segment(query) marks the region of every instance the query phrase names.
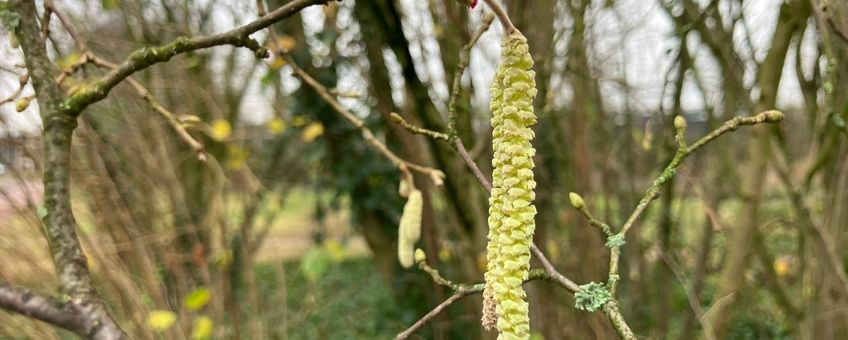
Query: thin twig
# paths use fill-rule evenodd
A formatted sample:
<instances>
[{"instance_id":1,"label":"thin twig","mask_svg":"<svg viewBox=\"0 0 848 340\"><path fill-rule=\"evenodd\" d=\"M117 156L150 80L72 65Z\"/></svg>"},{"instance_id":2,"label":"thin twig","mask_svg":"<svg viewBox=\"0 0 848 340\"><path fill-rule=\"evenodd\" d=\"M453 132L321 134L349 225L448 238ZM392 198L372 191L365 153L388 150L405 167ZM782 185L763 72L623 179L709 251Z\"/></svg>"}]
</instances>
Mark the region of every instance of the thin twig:
<instances>
[{"instance_id":1,"label":"thin twig","mask_svg":"<svg viewBox=\"0 0 848 340\"><path fill-rule=\"evenodd\" d=\"M3 105L7 103L15 101L22 93L26 85L29 81L29 74L25 74L19 77L19 85L17 89L7 97L1 100L0 101L0 105Z\"/></svg>"},{"instance_id":2,"label":"thin twig","mask_svg":"<svg viewBox=\"0 0 848 340\"><path fill-rule=\"evenodd\" d=\"M685 280L684 274L680 268L680 265L673 259L669 257L667 253L663 252L661 256L663 260L675 276L685 293L690 307L704 330L709 327L705 324L703 308L697 294L693 289L692 285L687 283ZM715 340L711 332L705 332L705 337L709 340Z\"/></svg>"},{"instance_id":3,"label":"thin twig","mask_svg":"<svg viewBox=\"0 0 848 340\"><path fill-rule=\"evenodd\" d=\"M502 6L494 0L483 0L492 10L498 18L504 28L505 34L508 35L512 33L518 29L514 26L506 12Z\"/></svg>"},{"instance_id":4,"label":"thin twig","mask_svg":"<svg viewBox=\"0 0 848 340\"><path fill-rule=\"evenodd\" d=\"M455 143L455 141L458 137L456 126L457 115L456 110L457 100L461 91L461 79L465 70L468 66L470 62L470 53L472 49L484 32L488 30L495 17L491 12L487 12L484 16L480 27L475 32L468 43L464 46L460 52L459 61L454 72L454 76L452 84L452 92L449 100L448 107L449 118L448 123L448 135L450 140Z\"/></svg>"},{"instance_id":5,"label":"thin twig","mask_svg":"<svg viewBox=\"0 0 848 340\"><path fill-rule=\"evenodd\" d=\"M445 278L439 273L437 269L431 267L424 261L418 261L418 267L430 275L434 282L438 284L449 288L455 291L460 291L463 285L455 283Z\"/></svg>"},{"instance_id":6,"label":"thin twig","mask_svg":"<svg viewBox=\"0 0 848 340\"><path fill-rule=\"evenodd\" d=\"M467 296L483 292L484 284L479 283L472 285L458 285L458 289L455 289L454 294L449 297L417 321L411 326L397 335L394 339L399 340L406 339L429 322L445 309L457 301ZM539 279L559 283L553 280L547 272L543 270L531 270L527 278L524 283Z\"/></svg>"},{"instance_id":7,"label":"thin twig","mask_svg":"<svg viewBox=\"0 0 848 340\"><path fill-rule=\"evenodd\" d=\"M88 50L84 42L76 32L74 27L64 13L57 8L52 0L45 0L45 7L57 16L65 29L72 38L77 48L82 54L79 61L62 71L56 80L59 84L63 83L66 78L72 75L85 65L89 63L108 70L114 70L119 66L100 57ZM137 94L145 100L151 108L162 116L167 121L169 125L186 144L196 153L199 160L205 162L207 157L203 145L187 132L184 126L176 119L174 114L167 109L140 83L131 77L126 77L129 84L136 90Z\"/></svg>"},{"instance_id":8,"label":"thin twig","mask_svg":"<svg viewBox=\"0 0 848 340\"><path fill-rule=\"evenodd\" d=\"M419 134L430 137L434 139L448 140L449 136L445 133L439 132L416 126L408 122L401 116L397 113L393 112L390 115L390 117L393 121L409 131L416 134Z\"/></svg>"},{"instance_id":9,"label":"thin twig","mask_svg":"<svg viewBox=\"0 0 848 340\"><path fill-rule=\"evenodd\" d=\"M536 243L531 243L531 250L533 253L541 263L546 272L551 276L551 279L555 281L562 286L566 288L569 292L574 293L578 292L580 289L578 285L563 275L558 271L555 268L542 252L535 244Z\"/></svg>"},{"instance_id":10,"label":"thin twig","mask_svg":"<svg viewBox=\"0 0 848 340\"><path fill-rule=\"evenodd\" d=\"M475 161L471 158L461 140L457 138L454 143L455 149L486 191L491 192L492 188L492 184L485 176L477 165Z\"/></svg>"},{"instance_id":11,"label":"thin twig","mask_svg":"<svg viewBox=\"0 0 848 340\"><path fill-rule=\"evenodd\" d=\"M586 204L584 204L577 209L584 216L591 225L599 229L603 233L607 236L612 236L612 230L610 226L606 223L594 217L590 212Z\"/></svg>"},{"instance_id":12,"label":"thin twig","mask_svg":"<svg viewBox=\"0 0 848 340\"><path fill-rule=\"evenodd\" d=\"M68 34L70 35L76 46L80 51L86 51L87 47L83 39L79 36L77 32L74 28L69 19L62 11L59 11L52 0L44 0L45 15L50 15L47 13L52 13L56 15L62 25L65 29Z\"/></svg>"},{"instance_id":13,"label":"thin twig","mask_svg":"<svg viewBox=\"0 0 848 340\"><path fill-rule=\"evenodd\" d=\"M673 158L660 175L654 180L624 224L618 234L624 236L632 228L635 223L647 208L649 204L659 196L662 188L673 176L684 159L693 152L720 136L741 126L763 123L776 123L783 119L783 114L778 111L771 110L762 112L754 116L745 117L737 116L727 121L719 127L689 146L681 145ZM611 248L609 276L613 277L618 275L618 266L620 254L620 246ZM617 280L612 280L610 290L614 297L617 286Z\"/></svg>"},{"instance_id":14,"label":"thin twig","mask_svg":"<svg viewBox=\"0 0 848 340\"><path fill-rule=\"evenodd\" d=\"M130 77L126 79L130 85L136 90L137 94L141 97L150 105L152 109L158 113L167 121L169 125L186 144L197 154L198 160L205 162L207 157L205 151L204 145L191 136L171 111L164 107L142 84ZM118 66L94 55L89 55L89 60L97 66L109 69L113 69Z\"/></svg>"},{"instance_id":15,"label":"thin twig","mask_svg":"<svg viewBox=\"0 0 848 340\"><path fill-rule=\"evenodd\" d=\"M396 336L395 339L398 340L406 339L413 334L449 306L466 296L478 293L482 291L482 287L478 290L465 290L456 292L425 315L408 328Z\"/></svg>"}]
</instances>

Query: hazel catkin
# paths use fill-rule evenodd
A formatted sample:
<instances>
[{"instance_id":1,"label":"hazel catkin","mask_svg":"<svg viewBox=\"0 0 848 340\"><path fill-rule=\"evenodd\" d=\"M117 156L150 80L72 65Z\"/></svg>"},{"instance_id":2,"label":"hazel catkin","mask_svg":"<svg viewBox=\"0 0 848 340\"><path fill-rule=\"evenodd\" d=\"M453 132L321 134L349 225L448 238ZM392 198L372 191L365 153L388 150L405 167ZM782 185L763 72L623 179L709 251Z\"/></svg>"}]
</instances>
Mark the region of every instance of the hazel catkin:
<instances>
[{"instance_id":1,"label":"hazel catkin","mask_svg":"<svg viewBox=\"0 0 848 340\"><path fill-rule=\"evenodd\" d=\"M401 265L405 268L410 268L415 262L414 255L415 243L420 239L423 204L423 199L421 191L411 188L408 199L404 207L402 216L400 220L398 232L398 258Z\"/></svg>"},{"instance_id":2,"label":"hazel catkin","mask_svg":"<svg viewBox=\"0 0 848 340\"><path fill-rule=\"evenodd\" d=\"M499 332L499 339L529 339L528 306L522 284L529 275L530 246L535 227L536 208L532 203L535 197L535 185L533 171L535 150L531 143L535 133L529 127L537 122L532 102L537 92L532 60L526 38L517 30L504 38L500 63L491 88L491 102L493 134L493 186L489 202L489 232L487 250L487 270L485 274L484 311L483 324L489 329L494 322ZM495 306L495 319L491 314L491 305Z\"/></svg>"}]
</instances>

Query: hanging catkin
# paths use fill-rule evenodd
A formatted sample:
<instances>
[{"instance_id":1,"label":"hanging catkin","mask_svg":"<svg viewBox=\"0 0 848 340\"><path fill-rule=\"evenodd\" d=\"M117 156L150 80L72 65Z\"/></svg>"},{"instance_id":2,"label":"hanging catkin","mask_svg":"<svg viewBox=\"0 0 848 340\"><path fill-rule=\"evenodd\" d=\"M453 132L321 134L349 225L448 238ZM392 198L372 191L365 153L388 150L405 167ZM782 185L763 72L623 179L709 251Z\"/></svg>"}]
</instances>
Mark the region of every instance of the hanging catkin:
<instances>
[{"instance_id":1,"label":"hanging catkin","mask_svg":"<svg viewBox=\"0 0 848 340\"><path fill-rule=\"evenodd\" d=\"M483 323L488 329L495 324L499 332L499 339L529 339L528 305L525 300L526 294L522 287L523 281L527 279L529 269L530 245L535 227L536 208L531 203L535 197L535 183L533 173L535 151L531 143L535 133L529 127L537 122L533 107L533 100L536 94L535 74L532 70L533 63L525 37L517 30L504 38L500 63L491 88L491 102L493 134L493 187L491 192L488 223L489 231L487 250L487 269L485 276Z\"/></svg>"},{"instance_id":2,"label":"hanging catkin","mask_svg":"<svg viewBox=\"0 0 848 340\"><path fill-rule=\"evenodd\" d=\"M419 240L421 233L421 228L423 204L422 192L413 187L409 191L408 199L404 207L402 216L400 220L398 234L398 258L401 265L405 268L411 267L414 263L414 251L415 243ZM401 189L402 192L406 190Z\"/></svg>"}]
</instances>

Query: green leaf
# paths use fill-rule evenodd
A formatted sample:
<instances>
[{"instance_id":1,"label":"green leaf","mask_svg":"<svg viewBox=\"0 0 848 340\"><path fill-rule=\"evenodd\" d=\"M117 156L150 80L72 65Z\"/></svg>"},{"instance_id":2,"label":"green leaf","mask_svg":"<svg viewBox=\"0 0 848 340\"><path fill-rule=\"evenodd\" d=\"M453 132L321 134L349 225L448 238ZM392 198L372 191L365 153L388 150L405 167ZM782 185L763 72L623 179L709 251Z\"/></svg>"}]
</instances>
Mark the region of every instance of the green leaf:
<instances>
[{"instance_id":1,"label":"green leaf","mask_svg":"<svg viewBox=\"0 0 848 340\"><path fill-rule=\"evenodd\" d=\"M303 259L300 267L301 271L307 279L313 282L317 281L327 270L332 260L332 256L324 247L312 246L307 252Z\"/></svg>"},{"instance_id":2,"label":"green leaf","mask_svg":"<svg viewBox=\"0 0 848 340\"><path fill-rule=\"evenodd\" d=\"M846 124L846 122L844 119L844 118L837 114L832 114L831 118L832 122L836 127L841 128L845 128Z\"/></svg>"},{"instance_id":3,"label":"green leaf","mask_svg":"<svg viewBox=\"0 0 848 340\"><path fill-rule=\"evenodd\" d=\"M190 311L196 311L202 308L207 304L211 297L210 291L206 288L198 288L189 293L185 298L184 302L186 308Z\"/></svg>"},{"instance_id":4,"label":"green leaf","mask_svg":"<svg viewBox=\"0 0 848 340\"><path fill-rule=\"evenodd\" d=\"M120 4L119 0L101 0L101 6L106 10L112 10L118 8Z\"/></svg>"}]
</instances>

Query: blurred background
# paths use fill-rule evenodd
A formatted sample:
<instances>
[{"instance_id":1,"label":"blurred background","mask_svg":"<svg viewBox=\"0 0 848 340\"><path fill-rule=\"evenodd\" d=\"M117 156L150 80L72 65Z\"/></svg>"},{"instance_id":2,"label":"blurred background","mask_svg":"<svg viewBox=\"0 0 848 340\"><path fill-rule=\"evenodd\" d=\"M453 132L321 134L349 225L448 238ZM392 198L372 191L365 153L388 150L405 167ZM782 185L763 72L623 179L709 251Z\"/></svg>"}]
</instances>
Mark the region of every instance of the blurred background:
<instances>
[{"instance_id":1,"label":"blurred background","mask_svg":"<svg viewBox=\"0 0 848 340\"><path fill-rule=\"evenodd\" d=\"M733 117L778 107L787 117L779 126L746 127L724 136L691 156L629 235L621 259L621 311L639 337L663 339L704 338L704 322L720 325L722 339L836 339L848 336L848 284L845 275L848 210L848 3L823 0L504 0L513 21L529 40L538 83L536 139L537 219L536 242L560 271L579 284L606 280L609 253L602 236L568 205L568 191L580 192L595 215L618 229L676 150L672 117L685 116L691 142ZM400 172L362 139L360 132L292 74L292 67L279 56L260 61L249 50L219 47L183 55L134 75L205 146L205 162L133 88L123 84L81 116L74 140L73 207L97 286L126 330L139 339L186 339L199 332L219 339L392 339L452 293L415 268L403 270L397 262L397 226L405 200L397 194ZM402 158L445 171L445 184L436 188L428 178L415 179L425 198L422 241L430 265L455 282L480 282L485 268L487 194L448 143L412 134L389 120L395 111L413 124L444 132L451 84L461 50L481 24L485 4L473 9L449 0L348 0L309 8L253 37L269 46L282 46L299 66L321 83ZM0 46L0 100L0 146L0 279L49 294L59 287L41 225L41 125L35 100L19 114L20 99L33 95L31 86L21 86L23 56L3 30ZM208 0L56 1L91 51L116 63L138 48L165 44L177 37L220 33L257 18L256 2ZM488 89L499 59L502 26L496 21L473 48L457 102L459 136L484 173L491 173L491 133ZM604 315L575 310L573 297L555 284L536 280L527 284L532 331L537 339L603 339L617 337ZM454 304L414 337L431 339L495 338L480 327L481 297L474 295ZM71 335L46 324L0 311L0 339L63 339ZM49 53L60 70L76 64L83 55L57 19L50 24ZM65 82L68 92L105 73L86 66ZM267 0L266 8L275 9L287 1Z\"/></svg>"}]
</instances>

